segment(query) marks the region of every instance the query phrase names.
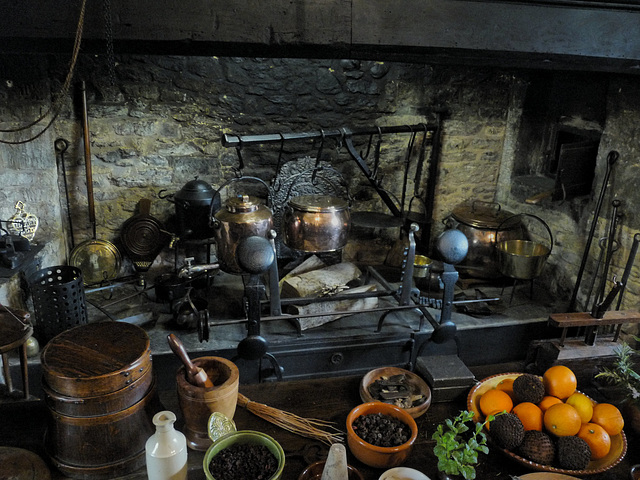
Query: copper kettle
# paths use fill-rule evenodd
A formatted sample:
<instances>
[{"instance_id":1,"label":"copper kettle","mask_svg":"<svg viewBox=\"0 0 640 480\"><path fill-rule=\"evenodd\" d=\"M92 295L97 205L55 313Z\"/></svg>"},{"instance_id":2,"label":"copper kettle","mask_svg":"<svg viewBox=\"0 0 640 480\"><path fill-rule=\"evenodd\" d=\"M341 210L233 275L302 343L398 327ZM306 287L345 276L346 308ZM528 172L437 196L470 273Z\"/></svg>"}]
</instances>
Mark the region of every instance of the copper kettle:
<instances>
[{"instance_id":1,"label":"copper kettle","mask_svg":"<svg viewBox=\"0 0 640 480\"><path fill-rule=\"evenodd\" d=\"M251 236L257 236L267 238L274 225L272 211L258 197L240 194L227 199L224 207L217 212L212 218L214 230L214 238L216 242L218 262L222 270L228 273L237 274L245 273L236 260L236 251L241 241ZM251 177L241 177L232 180L246 179L256 180L264 184L262 180Z\"/></svg>"}]
</instances>

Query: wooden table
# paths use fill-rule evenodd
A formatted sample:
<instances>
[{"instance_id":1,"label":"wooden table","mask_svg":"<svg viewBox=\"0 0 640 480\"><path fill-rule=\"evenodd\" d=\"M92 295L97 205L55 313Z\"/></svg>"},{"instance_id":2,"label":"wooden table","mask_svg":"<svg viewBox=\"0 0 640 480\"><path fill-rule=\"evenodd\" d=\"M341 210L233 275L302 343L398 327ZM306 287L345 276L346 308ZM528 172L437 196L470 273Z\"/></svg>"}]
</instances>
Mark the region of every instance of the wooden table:
<instances>
[{"instance_id":1,"label":"wooden table","mask_svg":"<svg viewBox=\"0 0 640 480\"><path fill-rule=\"evenodd\" d=\"M306 417L311 417L332 421L343 431L348 412L361 402L359 395L359 376L294 382L286 382L246 386L240 388L243 394L253 400ZM291 434L271 425L248 412L238 409L235 419L239 429L248 428L259 430L271 435L281 443L286 455L286 462L283 480L295 480L309 462L327 455L328 447L313 441ZM437 425L466 407L466 398L457 402L433 403L427 413L417 419L419 434L410 459L403 465L420 470L433 480L438 479L437 459L433 453L434 442L431 437ZM480 462L477 468L477 479L511 480L511 475L521 475L532 472L495 449L487 455L480 455ZM621 464L602 474L589 476L589 480L602 480L627 479L632 465L640 463L640 439L628 433L629 451ZM361 463L348 452L348 462L360 470L366 480L377 480L383 471L371 468Z\"/></svg>"},{"instance_id":2,"label":"wooden table","mask_svg":"<svg viewBox=\"0 0 640 480\"><path fill-rule=\"evenodd\" d=\"M294 413L302 417L317 418L334 422L343 431L347 415L352 408L361 403L358 391L360 376L348 376L329 379L279 382L247 385L241 385L240 391L251 400ZM272 435L282 446L286 455L286 463L282 480L295 480L309 463L326 457L329 447L318 442L298 436L275 426L239 407L234 418L238 429L253 429ZM411 456L405 465L422 471L433 480L437 479L437 460L433 453L434 442L430 439L437 425L466 407L465 398L455 402L433 404L425 415L417 419L419 436ZM41 404L33 402L27 413L18 411L16 405L7 407L14 410L7 412L0 410L0 415L7 421L0 423L0 438L3 444L39 451L46 412ZM522 475L532 472L494 449L487 455L481 455L477 471L477 480L511 480L511 475ZM640 437L627 432L629 446L627 455L619 465L604 473L590 476L588 480L627 480L632 465L640 463ZM204 453L189 450L189 480L205 480L202 465ZM181 429L181 416L175 391L162 391L159 396L165 408L174 411L178 417L177 428ZM362 465L348 452L348 462L360 470L366 480L377 480L383 471ZM147 480L146 469L127 476L125 480ZM63 479L58 472L52 471L54 480Z\"/></svg>"}]
</instances>

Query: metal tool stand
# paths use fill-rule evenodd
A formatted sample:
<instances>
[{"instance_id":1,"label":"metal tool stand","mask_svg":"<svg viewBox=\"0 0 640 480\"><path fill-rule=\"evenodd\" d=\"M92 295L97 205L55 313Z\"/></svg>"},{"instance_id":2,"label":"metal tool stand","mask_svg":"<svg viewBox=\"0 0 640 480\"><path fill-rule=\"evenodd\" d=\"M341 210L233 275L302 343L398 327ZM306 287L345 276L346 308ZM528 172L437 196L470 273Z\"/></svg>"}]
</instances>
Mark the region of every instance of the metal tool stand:
<instances>
[{"instance_id":1,"label":"metal tool stand","mask_svg":"<svg viewBox=\"0 0 640 480\"><path fill-rule=\"evenodd\" d=\"M271 242L263 237L252 236L245 239L239 244L236 255L239 266L249 274L249 280L245 288L245 294L247 309L247 336L238 345L237 349L238 357L249 360L260 360L264 358L270 361L277 379L282 381L282 370L276 358L268 352L268 342L261 334L260 330L261 308L261 299L266 290L260 276L267 271L275 263L275 251Z\"/></svg>"}]
</instances>

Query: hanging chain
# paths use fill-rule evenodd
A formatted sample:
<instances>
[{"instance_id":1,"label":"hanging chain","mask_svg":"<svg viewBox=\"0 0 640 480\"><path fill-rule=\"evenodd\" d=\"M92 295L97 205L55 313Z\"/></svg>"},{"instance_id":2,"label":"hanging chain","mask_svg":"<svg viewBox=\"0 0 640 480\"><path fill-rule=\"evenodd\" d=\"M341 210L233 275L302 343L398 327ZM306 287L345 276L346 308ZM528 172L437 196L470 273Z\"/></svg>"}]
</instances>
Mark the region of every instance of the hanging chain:
<instances>
[{"instance_id":1,"label":"hanging chain","mask_svg":"<svg viewBox=\"0 0 640 480\"><path fill-rule=\"evenodd\" d=\"M115 62L113 40L113 33L111 9L111 0L103 0L103 10L104 18L105 36L107 52L108 73L109 75L110 85L112 86L116 85Z\"/></svg>"}]
</instances>

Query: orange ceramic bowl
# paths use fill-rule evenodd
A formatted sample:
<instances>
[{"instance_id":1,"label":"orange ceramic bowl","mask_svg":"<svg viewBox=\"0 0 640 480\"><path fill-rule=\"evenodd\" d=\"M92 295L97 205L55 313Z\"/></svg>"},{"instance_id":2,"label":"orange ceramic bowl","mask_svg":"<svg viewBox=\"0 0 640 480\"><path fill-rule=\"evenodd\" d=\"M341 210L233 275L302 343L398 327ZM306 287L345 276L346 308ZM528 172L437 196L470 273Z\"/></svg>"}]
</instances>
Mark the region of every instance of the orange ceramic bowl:
<instances>
[{"instance_id":1,"label":"orange ceramic bowl","mask_svg":"<svg viewBox=\"0 0 640 480\"><path fill-rule=\"evenodd\" d=\"M368 402L355 407L349 414L346 421L347 433L347 443L351 452L358 460L367 465L376 468L390 468L401 465L409 457L418 434L418 427L412 416L400 407L382 402ZM353 423L360 415L379 414L391 416L401 421L411 428L411 438L405 443L395 447L382 447L373 445L365 441L356 434L353 428Z\"/></svg>"}]
</instances>

